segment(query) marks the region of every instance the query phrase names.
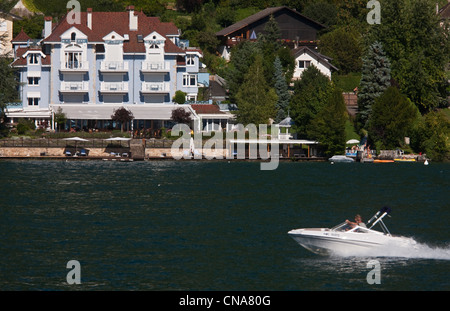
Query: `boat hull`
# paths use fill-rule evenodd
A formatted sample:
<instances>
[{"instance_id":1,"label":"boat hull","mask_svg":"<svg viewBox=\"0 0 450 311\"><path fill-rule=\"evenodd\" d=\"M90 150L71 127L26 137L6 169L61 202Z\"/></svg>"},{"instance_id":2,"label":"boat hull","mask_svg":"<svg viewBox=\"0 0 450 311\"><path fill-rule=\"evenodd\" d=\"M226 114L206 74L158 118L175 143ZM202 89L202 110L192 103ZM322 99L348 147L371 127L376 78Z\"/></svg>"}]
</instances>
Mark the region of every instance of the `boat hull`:
<instances>
[{"instance_id":1,"label":"boat hull","mask_svg":"<svg viewBox=\"0 0 450 311\"><path fill-rule=\"evenodd\" d=\"M409 239L394 237L380 233L339 232L324 228L317 229L298 229L289 231L288 234L299 244L306 249L316 254L323 255L360 256L358 255L375 255L384 253L378 250L388 246L400 247L409 246Z\"/></svg>"}]
</instances>

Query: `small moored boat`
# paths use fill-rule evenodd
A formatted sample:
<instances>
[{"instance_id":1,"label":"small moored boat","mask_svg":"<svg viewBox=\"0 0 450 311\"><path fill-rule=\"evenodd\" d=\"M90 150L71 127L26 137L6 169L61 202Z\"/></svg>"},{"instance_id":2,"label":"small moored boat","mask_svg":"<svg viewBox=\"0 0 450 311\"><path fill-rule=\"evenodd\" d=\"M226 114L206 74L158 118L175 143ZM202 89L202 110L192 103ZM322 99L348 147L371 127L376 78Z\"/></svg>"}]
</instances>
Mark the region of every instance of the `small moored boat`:
<instances>
[{"instance_id":1,"label":"small moored boat","mask_svg":"<svg viewBox=\"0 0 450 311\"><path fill-rule=\"evenodd\" d=\"M356 161L352 158L348 157L344 155L335 155L333 157L329 158L329 161L332 162L351 163Z\"/></svg>"}]
</instances>

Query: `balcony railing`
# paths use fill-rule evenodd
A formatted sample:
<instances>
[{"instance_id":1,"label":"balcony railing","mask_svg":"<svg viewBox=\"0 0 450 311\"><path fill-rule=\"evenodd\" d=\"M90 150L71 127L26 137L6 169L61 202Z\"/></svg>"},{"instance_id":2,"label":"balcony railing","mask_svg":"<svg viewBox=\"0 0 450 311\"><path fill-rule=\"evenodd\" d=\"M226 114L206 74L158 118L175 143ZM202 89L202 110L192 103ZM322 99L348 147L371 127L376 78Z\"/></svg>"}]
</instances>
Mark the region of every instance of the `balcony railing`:
<instances>
[{"instance_id":1,"label":"balcony railing","mask_svg":"<svg viewBox=\"0 0 450 311\"><path fill-rule=\"evenodd\" d=\"M142 85L141 92L144 94L165 94L170 92L170 90L169 83L165 82L143 82Z\"/></svg>"},{"instance_id":2,"label":"balcony railing","mask_svg":"<svg viewBox=\"0 0 450 311\"><path fill-rule=\"evenodd\" d=\"M69 61L67 62L63 62L61 65L60 71L67 72L84 72L89 70L89 62L87 61Z\"/></svg>"},{"instance_id":3,"label":"balcony railing","mask_svg":"<svg viewBox=\"0 0 450 311\"><path fill-rule=\"evenodd\" d=\"M101 82L100 88L100 92L102 93L117 94L123 94L128 93L128 83L126 82Z\"/></svg>"},{"instance_id":4,"label":"balcony railing","mask_svg":"<svg viewBox=\"0 0 450 311\"><path fill-rule=\"evenodd\" d=\"M142 65L141 71L145 73L165 73L170 71L170 67L168 62L143 62Z\"/></svg>"},{"instance_id":5,"label":"balcony railing","mask_svg":"<svg viewBox=\"0 0 450 311\"><path fill-rule=\"evenodd\" d=\"M103 61L102 63L101 61L100 71L103 72L109 72L113 73L128 72L129 70L129 66L128 62L118 61Z\"/></svg>"},{"instance_id":6,"label":"balcony railing","mask_svg":"<svg viewBox=\"0 0 450 311\"><path fill-rule=\"evenodd\" d=\"M61 83L60 92L65 93L87 93L88 91L88 82L63 82Z\"/></svg>"}]
</instances>

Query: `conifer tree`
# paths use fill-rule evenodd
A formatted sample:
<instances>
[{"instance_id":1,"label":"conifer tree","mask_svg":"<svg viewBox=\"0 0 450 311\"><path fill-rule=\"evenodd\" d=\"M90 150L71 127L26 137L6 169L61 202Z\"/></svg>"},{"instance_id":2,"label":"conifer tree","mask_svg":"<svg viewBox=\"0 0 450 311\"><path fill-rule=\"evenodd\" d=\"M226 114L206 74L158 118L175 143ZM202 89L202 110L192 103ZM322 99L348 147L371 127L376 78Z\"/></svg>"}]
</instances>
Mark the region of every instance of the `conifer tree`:
<instances>
[{"instance_id":1,"label":"conifer tree","mask_svg":"<svg viewBox=\"0 0 450 311\"><path fill-rule=\"evenodd\" d=\"M265 27L264 30L265 34L264 35L265 40L274 44L275 44L278 48L280 43L278 42L281 37L281 34L279 26L273 15L271 15L268 22Z\"/></svg>"},{"instance_id":2,"label":"conifer tree","mask_svg":"<svg viewBox=\"0 0 450 311\"><path fill-rule=\"evenodd\" d=\"M341 89L334 89L327 104L317 115L312 122L308 132L310 138L316 139L320 142L321 146L325 147L324 153L328 156L332 156L336 154L342 154L344 153L346 138L345 129L345 125L347 118L347 114L345 102L342 93Z\"/></svg>"},{"instance_id":3,"label":"conifer tree","mask_svg":"<svg viewBox=\"0 0 450 311\"><path fill-rule=\"evenodd\" d=\"M366 127L372 110L372 106L376 99L381 96L390 85L391 76L390 71L390 62L384 52L382 44L379 42L374 42L369 48L367 53L363 59L363 63L362 74L358 94L358 122L360 127Z\"/></svg>"},{"instance_id":4,"label":"conifer tree","mask_svg":"<svg viewBox=\"0 0 450 311\"><path fill-rule=\"evenodd\" d=\"M332 84L328 77L321 73L313 64L301 74L301 79L295 82L294 87L294 93L291 100L290 107L290 114L295 123L294 129L301 138L308 138L307 133L312 121L327 103L332 91Z\"/></svg>"},{"instance_id":5,"label":"conifer tree","mask_svg":"<svg viewBox=\"0 0 450 311\"><path fill-rule=\"evenodd\" d=\"M276 106L277 114L275 120L278 123L287 117L287 112L290 100L290 94L288 90L288 86L283 72L283 69L280 58L277 56L274 63L274 86L278 99Z\"/></svg>"},{"instance_id":6,"label":"conifer tree","mask_svg":"<svg viewBox=\"0 0 450 311\"><path fill-rule=\"evenodd\" d=\"M277 96L275 90L267 84L264 75L262 56L257 55L254 62L250 67L248 72L245 76L242 86L236 96L236 101L238 108L238 115L237 113L238 122L244 124L268 124L270 118L275 118L275 106L277 102Z\"/></svg>"}]
</instances>

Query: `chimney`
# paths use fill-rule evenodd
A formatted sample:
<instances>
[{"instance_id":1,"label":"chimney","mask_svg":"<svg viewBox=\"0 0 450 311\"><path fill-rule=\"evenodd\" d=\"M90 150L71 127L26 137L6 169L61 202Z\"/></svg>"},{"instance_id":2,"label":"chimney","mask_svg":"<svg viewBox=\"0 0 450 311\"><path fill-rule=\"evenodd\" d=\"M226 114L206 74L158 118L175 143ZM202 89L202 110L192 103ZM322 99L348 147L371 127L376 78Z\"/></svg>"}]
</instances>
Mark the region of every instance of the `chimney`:
<instances>
[{"instance_id":1,"label":"chimney","mask_svg":"<svg viewBox=\"0 0 450 311\"><path fill-rule=\"evenodd\" d=\"M87 11L87 27L92 30L92 8L88 8Z\"/></svg>"},{"instance_id":2,"label":"chimney","mask_svg":"<svg viewBox=\"0 0 450 311\"><path fill-rule=\"evenodd\" d=\"M134 11L134 6L131 5L127 7L127 9L129 12L129 29L130 31L134 31L138 30L138 16L135 16Z\"/></svg>"},{"instance_id":3,"label":"chimney","mask_svg":"<svg viewBox=\"0 0 450 311\"><path fill-rule=\"evenodd\" d=\"M51 35L52 31L52 17L45 17L44 28L44 38L46 38Z\"/></svg>"}]
</instances>

